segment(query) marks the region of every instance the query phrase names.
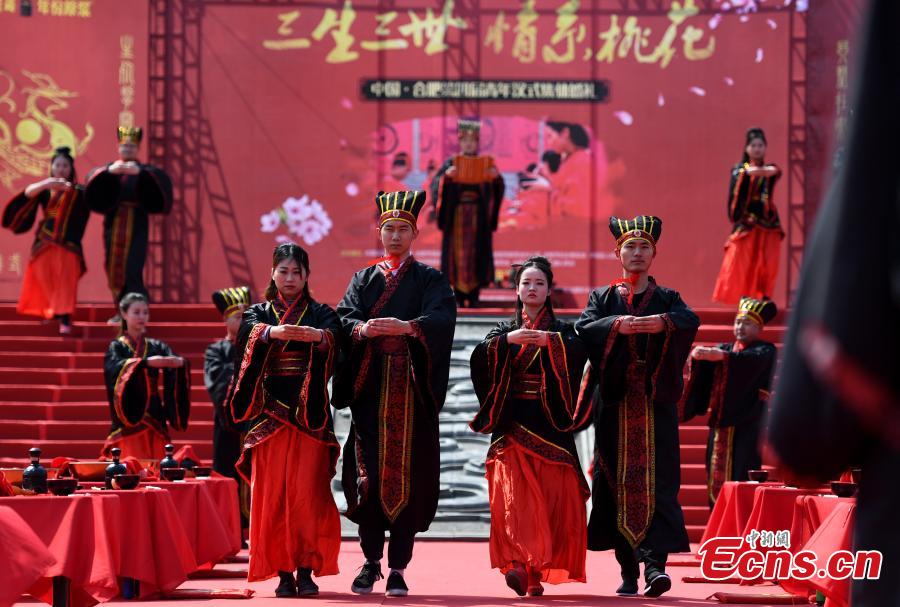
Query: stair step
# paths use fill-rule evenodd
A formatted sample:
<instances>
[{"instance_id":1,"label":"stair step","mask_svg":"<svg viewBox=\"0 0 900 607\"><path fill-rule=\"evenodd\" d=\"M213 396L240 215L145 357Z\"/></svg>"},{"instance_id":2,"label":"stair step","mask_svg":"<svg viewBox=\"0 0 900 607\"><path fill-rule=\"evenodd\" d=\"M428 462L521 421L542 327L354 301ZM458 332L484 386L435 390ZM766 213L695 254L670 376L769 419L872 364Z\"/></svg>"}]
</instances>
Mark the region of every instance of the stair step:
<instances>
[{"instance_id":1,"label":"stair step","mask_svg":"<svg viewBox=\"0 0 900 607\"><path fill-rule=\"evenodd\" d=\"M103 421L109 424L110 416L109 404L105 401L96 401L76 403L47 403L0 401L0 420L66 421ZM190 423L212 421L213 417L213 408L211 402L192 402L191 410Z\"/></svg>"},{"instance_id":2,"label":"stair step","mask_svg":"<svg viewBox=\"0 0 900 607\"><path fill-rule=\"evenodd\" d=\"M70 337L10 336L0 336L0 352L35 352L74 353L105 353L112 338L96 338L78 339ZM181 355L203 354L207 346L214 340L204 341L196 339L175 338L165 341L174 351Z\"/></svg>"},{"instance_id":3,"label":"stair step","mask_svg":"<svg viewBox=\"0 0 900 607\"><path fill-rule=\"evenodd\" d=\"M0 366L0 385L7 384L30 384L63 386L104 387L104 374L101 366L90 369L40 369L5 367ZM203 385L204 375L202 368L191 367L191 379L192 385Z\"/></svg>"},{"instance_id":4,"label":"stair step","mask_svg":"<svg viewBox=\"0 0 900 607\"><path fill-rule=\"evenodd\" d=\"M44 402L53 403L100 401L107 397L106 388L101 386L70 386L15 384L0 385L0 401ZM209 398L206 388L202 385L192 385L190 394L191 402L201 402Z\"/></svg>"},{"instance_id":5,"label":"stair step","mask_svg":"<svg viewBox=\"0 0 900 607\"><path fill-rule=\"evenodd\" d=\"M13 368L18 367L31 369L66 370L95 370L103 368L104 352L75 353L71 352L30 352L16 351L0 352L0 368ZM181 354L189 359L193 369L202 369L204 360L203 353L196 352L192 354Z\"/></svg>"},{"instance_id":6,"label":"stair step","mask_svg":"<svg viewBox=\"0 0 900 607\"><path fill-rule=\"evenodd\" d=\"M81 459L93 459L98 457L104 440L45 440L37 441L26 439L11 439L0 441L0 458L6 458L17 459L21 462L26 462L28 455L28 450L36 446L42 449L41 459L45 463L54 458L60 456ZM179 446L189 443L193 446L199 457L205 460L212 459L212 440L195 440L183 441L177 433L173 433L171 437L174 443Z\"/></svg>"},{"instance_id":7,"label":"stair step","mask_svg":"<svg viewBox=\"0 0 900 607\"><path fill-rule=\"evenodd\" d=\"M102 442L108 434L110 429L110 424L109 420L99 421L46 421L0 420L0 435L3 439L56 440L62 441L77 438L83 440L98 440ZM213 421L191 420L188 429L180 434L184 440L210 440L213 434Z\"/></svg>"}]
</instances>

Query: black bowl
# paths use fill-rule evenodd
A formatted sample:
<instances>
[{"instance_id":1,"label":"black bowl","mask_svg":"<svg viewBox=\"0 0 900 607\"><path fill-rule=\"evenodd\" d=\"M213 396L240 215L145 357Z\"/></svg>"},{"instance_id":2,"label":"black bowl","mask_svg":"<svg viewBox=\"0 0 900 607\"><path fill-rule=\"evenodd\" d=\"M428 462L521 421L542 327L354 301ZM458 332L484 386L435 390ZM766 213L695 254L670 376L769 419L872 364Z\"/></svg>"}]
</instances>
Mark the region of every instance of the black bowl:
<instances>
[{"instance_id":1,"label":"black bowl","mask_svg":"<svg viewBox=\"0 0 900 607\"><path fill-rule=\"evenodd\" d=\"M855 496L857 491L857 484L850 482L833 481L831 484L831 490L833 494L839 497L846 498Z\"/></svg>"},{"instance_id":2,"label":"black bowl","mask_svg":"<svg viewBox=\"0 0 900 607\"><path fill-rule=\"evenodd\" d=\"M204 466L195 466L192 470L195 476L199 478L210 477L212 473L212 468Z\"/></svg>"},{"instance_id":3,"label":"black bowl","mask_svg":"<svg viewBox=\"0 0 900 607\"><path fill-rule=\"evenodd\" d=\"M768 471L764 470L748 470L748 476L750 480L762 483L767 481L769 475Z\"/></svg>"},{"instance_id":4,"label":"black bowl","mask_svg":"<svg viewBox=\"0 0 900 607\"><path fill-rule=\"evenodd\" d=\"M135 489L140 483L140 474L118 474L113 477L112 483L113 489L124 490L128 490Z\"/></svg>"},{"instance_id":5,"label":"black bowl","mask_svg":"<svg viewBox=\"0 0 900 607\"><path fill-rule=\"evenodd\" d=\"M164 468L160 470L160 476L164 479L169 481L184 480L187 471L183 468Z\"/></svg>"},{"instance_id":6,"label":"black bowl","mask_svg":"<svg viewBox=\"0 0 900 607\"><path fill-rule=\"evenodd\" d=\"M56 479L50 479L47 481L48 489L52 494L59 496L66 496L72 494L78 488L78 480L73 478L58 478Z\"/></svg>"}]
</instances>

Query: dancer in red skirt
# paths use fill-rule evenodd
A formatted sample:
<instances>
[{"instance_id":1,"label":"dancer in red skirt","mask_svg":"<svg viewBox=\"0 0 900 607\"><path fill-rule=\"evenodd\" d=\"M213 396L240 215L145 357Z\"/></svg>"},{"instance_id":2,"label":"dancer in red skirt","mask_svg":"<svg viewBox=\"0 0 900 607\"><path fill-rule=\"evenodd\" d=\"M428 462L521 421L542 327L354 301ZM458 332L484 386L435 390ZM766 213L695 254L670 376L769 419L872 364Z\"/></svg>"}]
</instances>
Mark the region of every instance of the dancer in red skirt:
<instances>
[{"instance_id":1,"label":"dancer in red skirt","mask_svg":"<svg viewBox=\"0 0 900 607\"><path fill-rule=\"evenodd\" d=\"M89 209L85 201L82 187L77 185L75 166L69 147L56 148L51 161L51 177L29 185L8 202L3 214L2 225L17 234L29 231L36 220L38 207L43 208L44 216L39 223L23 283L17 310L18 314L39 316L46 319L56 318L59 323L59 333L66 335L71 333L71 316L75 309L77 297L77 284L85 269L81 243L89 216Z\"/></svg>"},{"instance_id":2,"label":"dancer in red skirt","mask_svg":"<svg viewBox=\"0 0 900 607\"><path fill-rule=\"evenodd\" d=\"M333 309L311 299L308 288L309 259L305 250L293 243L278 245L273 254L272 278L265 295L267 302L251 306L244 312L237 340L237 350L242 359L230 399L230 409L235 422L247 422L242 454L235 467L251 488L249 582L263 580L279 575L280 582L274 594L279 597L318 595L318 587L311 577L338 574L337 560L341 539L340 517L330 489L339 453L339 445L334 435L327 387L338 351L336 337L340 335L340 321Z\"/></svg>"},{"instance_id":3,"label":"dancer in red skirt","mask_svg":"<svg viewBox=\"0 0 900 607\"><path fill-rule=\"evenodd\" d=\"M725 254L713 295L713 301L737 305L742 295L762 299L773 295L779 262L781 241L784 235L773 197L774 186L782 172L776 165L765 163L766 139L762 129L754 128L748 130L742 162L733 168L729 191L728 214L734 225L725 247Z\"/></svg>"},{"instance_id":4,"label":"dancer in red skirt","mask_svg":"<svg viewBox=\"0 0 900 607\"><path fill-rule=\"evenodd\" d=\"M573 436L573 429L587 420L590 402L582 412L575 408L587 354L572 325L556 319L549 296L553 278L550 262L542 257L530 257L516 271L517 294L516 319L500 322L475 349L471 358L471 374L481 407L470 427L477 432L492 433L492 442L487 458L487 475L491 509L490 557L492 566L505 574L507 585L520 595L542 596L542 583L585 582L586 532L586 502L591 493L582 472Z\"/></svg>"},{"instance_id":5,"label":"dancer in red skirt","mask_svg":"<svg viewBox=\"0 0 900 607\"><path fill-rule=\"evenodd\" d=\"M104 361L104 371L110 407L112 427L102 450L102 456L108 456L112 447L122 448L122 457L131 456L144 459L158 459L163 455L165 445L170 442L168 428L182 431L186 429L190 410L190 372L189 361L176 355L166 343L145 336L149 315L149 306L145 295L138 293L127 293L118 305L121 319L121 334L109 344Z\"/></svg>"}]
</instances>

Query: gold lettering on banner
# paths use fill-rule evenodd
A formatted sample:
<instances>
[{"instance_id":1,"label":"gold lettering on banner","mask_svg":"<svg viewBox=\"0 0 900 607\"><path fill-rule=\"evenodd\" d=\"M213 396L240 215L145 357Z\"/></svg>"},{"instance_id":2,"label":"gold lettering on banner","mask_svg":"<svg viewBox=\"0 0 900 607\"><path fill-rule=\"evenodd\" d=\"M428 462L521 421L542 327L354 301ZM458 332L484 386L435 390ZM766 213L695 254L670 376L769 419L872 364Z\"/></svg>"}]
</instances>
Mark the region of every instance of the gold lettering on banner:
<instances>
[{"instance_id":1,"label":"gold lettering on banner","mask_svg":"<svg viewBox=\"0 0 900 607\"><path fill-rule=\"evenodd\" d=\"M118 79L121 103L122 107L119 114L118 125L126 127L132 127L136 124L133 109L135 99L136 71L134 59L134 36L125 34L120 37L120 62L118 72Z\"/></svg>"}]
</instances>

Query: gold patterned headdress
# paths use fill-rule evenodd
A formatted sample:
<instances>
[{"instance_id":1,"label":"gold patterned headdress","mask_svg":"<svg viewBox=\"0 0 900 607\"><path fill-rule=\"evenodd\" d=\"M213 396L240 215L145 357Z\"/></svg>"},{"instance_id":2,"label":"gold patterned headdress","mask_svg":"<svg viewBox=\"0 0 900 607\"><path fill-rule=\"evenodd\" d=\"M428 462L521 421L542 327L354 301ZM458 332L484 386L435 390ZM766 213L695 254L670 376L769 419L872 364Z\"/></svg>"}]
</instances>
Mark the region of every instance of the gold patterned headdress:
<instances>
[{"instance_id":1,"label":"gold patterned headdress","mask_svg":"<svg viewBox=\"0 0 900 607\"><path fill-rule=\"evenodd\" d=\"M143 133L141 127L131 127L119 126L117 130L117 135L118 143L132 143L138 146L141 142Z\"/></svg>"},{"instance_id":2,"label":"gold patterned headdress","mask_svg":"<svg viewBox=\"0 0 900 607\"><path fill-rule=\"evenodd\" d=\"M383 226L387 221L394 220L405 221L416 229L418 215L426 201L426 193L422 191L399 191L395 192L379 192L375 199L379 210L379 227Z\"/></svg>"},{"instance_id":3,"label":"gold patterned headdress","mask_svg":"<svg viewBox=\"0 0 900 607\"><path fill-rule=\"evenodd\" d=\"M749 297L742 297L740 300L737 318L745 317L762 327L773 320L777 314L777 308L774 302L768 299L757 299Z\"/></svg>"},{"instance_id":4,"label":"gold patterned headdress","mask_svg":"<svg viewBox=\"0 0 900 607\"><path fill-rule=\"evenodd\" d=\"M222 289L213 293L212 299L218 310L222 314L224 318L228 318L240 312L242 308L251 305L250 289L246 286L242 286Z\"/></svg>"}]
</instances>

